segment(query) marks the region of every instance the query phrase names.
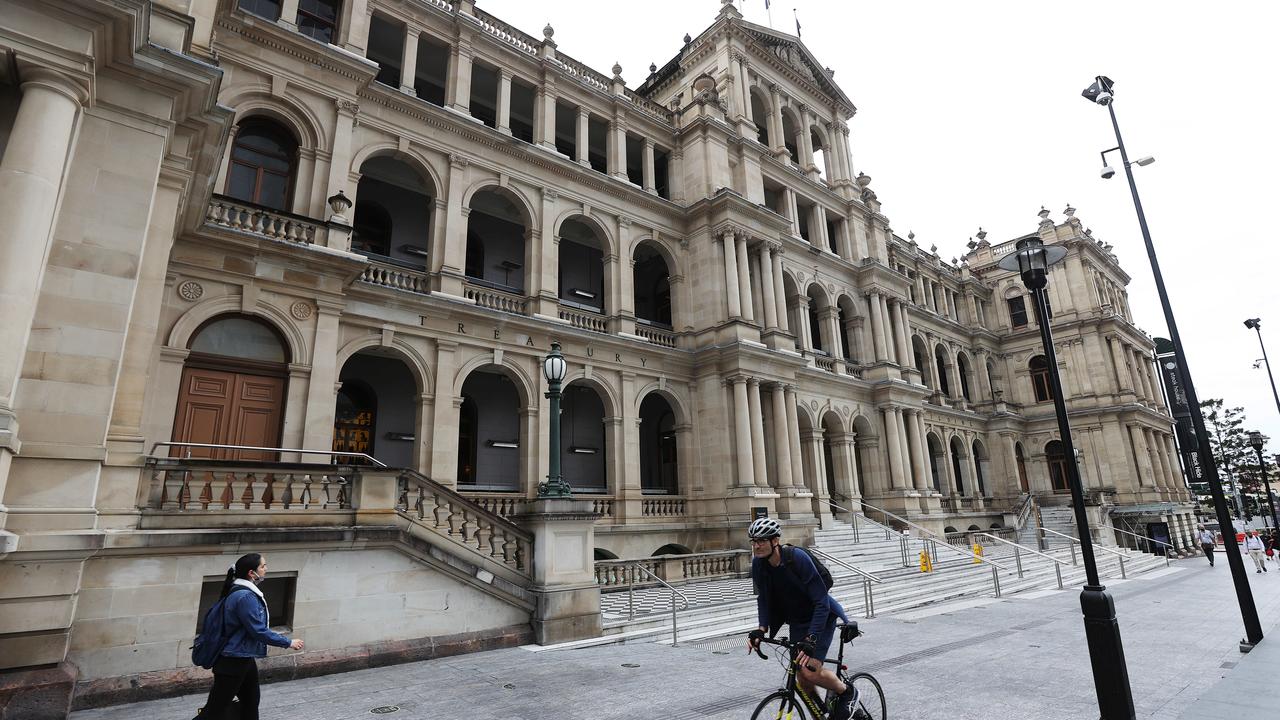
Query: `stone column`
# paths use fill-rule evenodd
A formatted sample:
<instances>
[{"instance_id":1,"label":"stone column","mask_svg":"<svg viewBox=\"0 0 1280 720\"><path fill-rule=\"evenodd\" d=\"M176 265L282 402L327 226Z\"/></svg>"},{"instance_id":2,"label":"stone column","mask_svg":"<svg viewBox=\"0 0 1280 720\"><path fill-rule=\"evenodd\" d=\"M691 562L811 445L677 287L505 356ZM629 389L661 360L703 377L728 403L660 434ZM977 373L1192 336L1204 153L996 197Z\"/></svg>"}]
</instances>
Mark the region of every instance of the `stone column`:
<instances>
[{"instance_id":1,"label":"stone column","mask_svg":"<svg viewBox=\"0 0 1280 720\"><path fill-rule=\"evenodd\" d=\"M464 295L462 286L465 275L465 261L467 226L468 220L462 202L469 176L467 159L457 154L450 154L449 159L450 165L446 193L446 213L444 239L444 250L439 268L441 291L459 297Z\"/></svg>"},{"instance_id":2,"label":"stone column","mask_svg":"<svg viewBox=\"0 0 1280 720\"><path fill-rule=\"evenodd\" d=\"M452 72L450 78L451 82L448 89L447 105L450 109L465 115L470 116L472 64L473 51L468 42L460 41L454 45L450 64Z\"/></svg>"},{"instance_id":3,"label":"stone column","mask_svg":"<svg viewBox=\"0 0 1280 720\"><path fill-rule=\"evenodd\" d=\"M807 174L814 166L810 124L810 114L807 106L800 105L798 114L800 122L798 148L800 163L800 169Z\"/></svg>"},{"instance_id":4,"label":"stone column","mask_svg":"<svg viewBox=\"0 0 1280 720\"><path fill-rule=\"evenodd\" d=\"M364 56L366 52L370 20L370 14L368 10L368 0L353 0L342 3L341 15L338 25L338 38L335 44L358 56Z\"/></svg>"},{"instance_id":5,"label":"stone column","mask_svg":"<svg viewBox=\"0 0 1280 720\"><path fill-rule=\"evenodd\" d=\"M1117 335L1113 335L1108 338L1111 341L1107 343L1110 349L1115 370L1115 377L1118 378L1119 387L1117 393L1133 392L1132 381L1127 368L1126 364L1123 359L1123 351L1121 347L1121 341Z\"/></svg>"},{"instance_id":6,"label":"stone column","mask_svg":"<svg viewBox=\"0 0 1280 720\"><path fill-rule=\"evenodd\" d=\"M655 170L654 144L651 139L646 138L643 142L642 185L643 190L650 194L657 194L654 177Z\"/></svg>"},{"instance_id":7,"label":"stone column","mask_svg":"<svg viewBox=\"0 0 1280 720\"><path fill-rule=\"evenodd\" d=\"M10 453L18 453L17 420L12 410L48 254L60 188L72 147L79 113L89 94L69 77L55 71L22 65L20 69L22 96L0 165L0 215L4 220L0 225L0 306L5 314L0 326L0 502L7 482Z\"/></svg>"},{"instance_id":8,"label":"stone column","mask_svg":"<svg viewBox=\"0 0 1280 720\"><path fill-rule=\"evenodd\" d=\"M814 349L812 337L812 329L810 325L808 309L810 300L807 295L800 295L795 300L796 314L799 325L797 335L797 339L802 350L806 351L810 351Z\"/></svg>"},{"instance_id":9,"label":"stone column","mask_svg":"<svg viewBox=\"0 0 1280 720\"><path fill-rule=\"evenodd\" d=\"M836 362L836 373L844 374L840 326L838 308L834 306L828 306L821 314L820 318L826 328L827 346L827 352Z\"/></svg>"},{"instance_id":10,"label":"stone column","mask_svg":"<svg viewBox=\"0 0 1280 720\"><path fill-rule=\"evenodd\" d=\"M499 84L497 102L497 129L501 134L511 135L510 116L512 73L507 68L500 68L499 73Z\"/></svg>"},{"instance_id":11,"label":"stone column","mask_svg":"<svg viewBox=\"0 0 1280 720\"><path fill-rule=\"evenodd\" d=\"M769 87L771 102L771 107L769 137L775 157L781 158L787 155L787 151L785 147L784 128L781 111L781 100L778 85L770 83Z\"/></svg>"},{"instance_id":12,"label":"stone column","mask_svg":"<svg viewBox=\"0 0 1280 720\"><path fill-rule=\"evenodd\" d=\"M833 444L833 465L836 469L836 480L837 490L849 499L841 504L855 511L859 509L855 501L861 497L857 479L856 462L854 455L856 451L854 435L850 433L842 433Z\"/></svg>"},{"instance_id":13,"label":"stone column","mask_svg":"<svg viewBox=\"0 0 1280 720\"><path fill-rule=\"evenodd\" d=\"M801 237L798 206L795 192L789 187L784 187L784 198L787 208L787 216L791 223L791 232L794 237Z\"/></svg>"},{"instance_id":14,"label":"stone column","mask_svg":"<svg viewBox=\"0 0 1280 720\"><path fill-rule=\"evenodd\" d=\"M779 290L775 287L773 265L771 257L773 250L767 245L762 245L759 252L760 270L759 274L764 320L764 326L766 330L774 330L778 327L777 304L777 294Z\"/></svg>"},{"instance_id":15,"label":"stone column","mask_svg":"<svg viewBox=\"0 0 1280 720\"><path fill-rule=\"evenodd\" d=\"M898 409L890 407L882 410L883 419L886 431L886 440L888 447L890 487L894 490L904 490L908 487L903 469L902 444Z\"/></svg>"},{"instance_id":16,"label":"stone column","mask_svg":"<svg viewBox=\"0 0 1280 720\"><path fill-rule=\"evenodd\" d=\"M735 437L735 450L737 463L738 487L751 487L755 485L754 472L754 461L752 455L752 434L750 424L750 412L746 377L736 376L728 380L732 384Z\"/></svg>"},{"instance_id":17,"label":"stone column","mask_svg":"<svg viewBox=\"0 0 1280 720\"><path fill-rule=\"evenodd\" d=\"M954 497L959 495L959 487L958 483L959 479L955 475L955 468L949 439L944 437L941 442L943 450L941 460L943 467L943 474L945 479L946 485L943 490L944 493ZM960 509L957 505L956 510Z\"/></svg>"},{"instance_id":18,"label":"stone column","mask_svg":"<svg viewBox=\"0 0 1280 720\"><path fill-rule=\"evenodd\" d=\"M739 285L739 273L737 265L737 254L733 231L726 231L721 235L726 286L727 318L731 320L742 316L742 309Z\"/></svg>"},{"instance_id":19,"label":"stone column","mask_svg":"<svg viewBox=\"0 0 1280 720\"><path fill-rule=\"evenodd\" d=\"M885 333L883 317L881 311L881 295L877 292L868 293L869 303L869 314L871 318L874 359L878 363L887 361Z\"/></svg>"},{"instance_id":20,"label":"stone column","mask_svg":"<svg viewBox=\"0 0 1280 720\"><path fill-rule=\"evenodd\" d=\"M589 157L589 112L586 107L579 106L577 110L576 123L576 133L575 148L576 162L584 166L590 166Z\"/></svg>"},{"instance_id":21,"label":"stone column","mask_svg":"<svg viewBox=\"0 0 1280 720\"><path fill-rule=\"evenodd\" d=\"M823 449L823 432L820 426L808 429L800 439L802 446L802 451L809 460L809 464L813 469L812 486L808 488L815 496L827 496L827 484L825 460Z\"/></svg>"},{"instance_id":22,"label":"stone column","mask_svg":"<svg viewBox=\"0 0 1280 720\"><path fill-rule=\"evenodd\" d=\"M296 21L298 10L299 0L284 0L281 4L281 12L277 23L291 30L297 30L298 26Z\"/></svg>"},{"instance_id":23,"label":"stone column","mask_svg":"<svg viewBox=\"0 0 1280 720\"><path fill-rule=\"evenodd\" d=\"M790 450L788 408L785 396L785 387L779 383L775 383L771 390L773 415L773 428L775 463L777 470L777 475L775 484L777 488L790 488L794 483L792 472L792 458Z\"/></svg>"},{"instance_id":24,"label":"stone column","mask_svg":"<svg viewBox=\"0 0 1280 720\"><path fill-rule=\"evenodd\" d=\"M785 388L785 398L787 433L791 459L793 463L799 462L802 457L800 443L796 391L796 387L788 384ZM792 472L792 488L805 488L802 467L800 472Z\"/></svg>"},{"instance_id":25,"label":"stone column","mask_svg":"<svg viewBox=\"0 0 1280 720\"><path fill-rule=\"evenodd\" d=\"M536 100L538 107L535 111L539 121L538 133L535 138L539 145L549 151L556 151L557 90L553 80L545 77L542 83L538 88Z\"/></svg>"},{"instance_id":26,"label":"stone column","mask_svg":"<svg viewBox=\"0 0 1280 720\"><path fill-rule=\"evenodd\" d=\"M747 247L745 234L739 232L736 237L736 247L737 261L736 268L738 276L738 287L740 295L740 310L742 318L747 321L754 321L754 305L751 293L751 287Z\"/></svg>"},{"instance_id":27,"label":"stone column","mask_svg":"<svg viewBox=\"0 0 1280 720\"><path fill-rule=\"evenodd\" d=\"M768 481L760 390L760 380L751 377L748 381L748 401L753 467L753 475L757 486L769 486Z\"/></svg>"},{"instance_id":28,"label":"stone column","mask_svg":"<svg viewBox=\"0 0 1280 720\"><path fill-rule=\"evenodd\" d=\"M826 221L826 210L821 204L814 202L811 218L811 235L815 241L813 244L824 251L831 251L831 240L828 235Z\"/></svg>"},{"instance_id":29,"label":"stone column","mask_svg":"<svg viewBox=\"0 0 1280 720\"><path fill-rule=\"evenodd\" d=\"M975 374L975 381L977 392L977 402L983 402L990 401L993 397L993 389L990 384L990 380L987 373L988 353L982 349L975 352L975 367L972 369Z\"/></svg>"},{"instance_id":30,"label":"stone column","mask_svg":"<svg viewBox=\"0 0 1280 720\"><path fill-rule=\"evenodd\" d=\"M889 362L900 363L899 352L899 339L898 321L896 317L896 303L891 307L889 297L881 295L880 299L884 330L886 338L886 354Z\"/></svg>"},{"instance_id":31,"label":"stone column","mask_svg":"<svg viewBox=\"0 0 1280 720\"><path fill-rule=\"evenodd\" d=\"M899 364L905 367L912 367L909 329L906 306L902 300L894 298L892 307L895 318L895 326L898 335L896 347Z\"/></svg>"},{"instance_id":32,"label":"stone column","mask_svg":"<svg viewBox=\"0 0 1280 720\"><path fill-rule=\"evenodd\" d=\"M327 198L341 191L350 191L348 195L354 197L355 188L347 186L350 181L351 145L355 118L359 109L356 103L346 100L338 100L335 105L336 114L327 185ZM329 248L344 251L349 250L350 234L346 233L330 232L329 238Z\"/></svg>"},{"instance_id":33,"label":"stone column","mask_svg":"<svg viewBox=\"0 0 1280 720\"><path fill-rule=\"evenodd\" d=\"M777 246L770 246L769 250L771 261L773 277L773 282L776 292L777 312L777 326L785 332L790 332L789 319L787 312L787 302L782 267L782 249Z\"/></svg>"},{"instance_id":34,"label":"stone column","mask_svg":"<svg viewBox=\"0 0 1280 720\"><path fill-rule=\"evenodd\" d=\"M930 481L923 448L923 437L921 429L919 410L906 410L904 414L905 428L913 471L914 488L922 492L927 492Z\"/></svg>"},{"instance_id":35,"label":"stone column","mask_svg":"<svg viewBox=\"0 0 1280 720\"><path fill-rule=\"evenodd\" d=\"M316 335L312 350L310 381L308 385L304 428L303 449L316 450L332 449L336 407L338 374L337 359L341 307L322 300L318 305L316 323ZM307 454L300 459L305 462L326 464L330 459L324 455Z\"/></svg>"},{"instance_id":36,"label":"stone column","mask_svg":"<svg viewBox=\"0 0 1280 720\"><path fill-rule=\"evenodd\" d=\"M620 119L615 118L609 125L607 136L608 140L608 174L620 180L629 182L626 170L626 129Z\"/></svg>"},{"instance_id":37,"label":"stone column","mask_svg":"<svg viewBox=\"0 0 1280 720\"><path fill-rule=\"evenodd\" d=\"M399 90L403 93L416 96L416 90L414 86L416 78L417 60L420 31L412 25L407 25L403 47L402 64ZM508 96L509 88L510 74L506 73ZM501 114L501 103L498 108Z\"/></svg>"}]
</instances>

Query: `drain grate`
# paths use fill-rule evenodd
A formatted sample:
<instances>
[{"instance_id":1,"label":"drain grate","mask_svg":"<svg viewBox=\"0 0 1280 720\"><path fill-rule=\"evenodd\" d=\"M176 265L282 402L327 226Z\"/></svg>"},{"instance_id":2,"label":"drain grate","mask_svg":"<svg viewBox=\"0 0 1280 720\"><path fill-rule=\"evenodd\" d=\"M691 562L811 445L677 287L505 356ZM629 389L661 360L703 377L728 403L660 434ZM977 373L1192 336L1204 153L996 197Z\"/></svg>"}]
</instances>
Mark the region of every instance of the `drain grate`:
<instances>
[{"instance_id":1,"label":"drain grate","mask_svg":"<svg viewBox=\"0 0 1280 720\"><path fill-rule=\"evenodd\" d=\"M381 706L373 708L369 711L372 714L389 714L397 712L401 709L397 706L391 705L393 706Z\"/></svg>"}]
</instances>

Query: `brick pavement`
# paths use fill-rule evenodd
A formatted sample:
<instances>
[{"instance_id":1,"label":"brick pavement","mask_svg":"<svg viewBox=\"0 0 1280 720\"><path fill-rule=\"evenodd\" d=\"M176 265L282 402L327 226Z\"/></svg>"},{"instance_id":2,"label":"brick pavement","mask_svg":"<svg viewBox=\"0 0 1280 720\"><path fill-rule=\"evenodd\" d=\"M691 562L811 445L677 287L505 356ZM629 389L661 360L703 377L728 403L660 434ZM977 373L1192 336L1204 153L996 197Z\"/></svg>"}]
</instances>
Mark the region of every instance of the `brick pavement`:
<instances>
[{"instance_id":1,"label":"brick pavement","mask_svg":"<svg viewBox=\"0 0 1280 720\"><path fill-rule=\"evenodd\" d=\"M745 655L742 637L680 645L630 644L538 653L509 649L265 686L261 717L318 720L368 718L373 707L396 706L400 710L380 716L406 719L471 714L516 720L661 717L667 720L748 718L757 700L780 683L781 667ZM872 670L885 686L891 718L980 720L1015 717L1059 720L1097 718L1076 590L1033 592L1003 599L971 600L862 622L868 634L853 644L850 664ZM1249 668L1236 648L1243 631L1226 562L1210 569L1202 558L1174 562L1173 568L1110 584L1116 603L1139 718L1176 719L1225 676L1230 683L1232 662ZM191 717L204 698L190 696L73 713L73 720L154 720ZM1249 575L1264 628L1274 634L1280 649L1280 574ZM1280 707L1280 684L1255 684L1249 690L1267 707Z\"/></svg>"}]
</instances>

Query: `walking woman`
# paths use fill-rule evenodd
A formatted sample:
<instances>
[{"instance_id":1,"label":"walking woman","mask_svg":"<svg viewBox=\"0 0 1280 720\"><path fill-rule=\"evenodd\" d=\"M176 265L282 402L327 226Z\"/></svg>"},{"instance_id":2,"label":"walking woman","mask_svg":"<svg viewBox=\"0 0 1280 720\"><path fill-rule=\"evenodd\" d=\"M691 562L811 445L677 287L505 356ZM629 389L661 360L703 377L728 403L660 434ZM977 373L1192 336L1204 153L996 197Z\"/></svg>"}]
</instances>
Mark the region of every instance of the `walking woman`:
<instances>
[{"instance_id":1,"label":"walking woman","mask_svg":"<svg viewBox=\"0 0 1280 720\"><path fill-rule=\"evenodd\" d=\"M299 639L290 639L271 630L265 598L258 586L265 578L267 563L263 555L252 553L241 556L228 571L220 596L225 599L225 636L229 639L213 667L214 682L204 707L196 718L221 719L235 697L239 698L241 720L257 720L260 695L256 658L267 656L267 645L302 650L305 644Z\"/></svg>"}]
</instances>

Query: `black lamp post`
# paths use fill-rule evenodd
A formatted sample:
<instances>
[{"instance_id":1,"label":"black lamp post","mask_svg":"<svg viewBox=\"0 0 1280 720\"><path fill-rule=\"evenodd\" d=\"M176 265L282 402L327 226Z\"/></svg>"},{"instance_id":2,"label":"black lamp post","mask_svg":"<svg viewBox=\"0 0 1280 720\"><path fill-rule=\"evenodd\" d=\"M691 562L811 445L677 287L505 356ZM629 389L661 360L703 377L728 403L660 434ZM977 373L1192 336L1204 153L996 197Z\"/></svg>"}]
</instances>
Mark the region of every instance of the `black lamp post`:
<instances>
[{"instance_id":1,"label":"black lamp post","mask_svg":"<svg viewBox=\"0 0 1280 720\"><path fill-rule=\"evenodd\" d=\"M566 498L572 496L571 489L561 476L560 427L560 415L561 385L567 373L567 364L561 352L559 342L553 342L550 353L544 358L543 371L549 387L544 396L550 400L549 441L550 450L549 463L548 481L538 484L538 498Z\"/></svg>"},{"instance_id":2,"label":"black lamp post","mask_svg":"<svg viewBox=\"0 0 1280 720\"><path fill-rule=\"evenodd\" d=\"M1277 392L1276 386L1269 363L1260 331L1260 319L1256 318L1244 320L1245 328L1254 329L1257 333L1263 356L1263 361L1266 367L1278 412L1280 412L1280 393Z\"/></svg>"},{"instance_id":3,"label":"black lamp post","mask_svg":"<svg viewBox=\"0 0 1280 720\"><path fill-rule=\"evenodd\" d=\"M1263 452L1263 448L1268 438L1257 431L1253 431L1249 433L1249 443L1254 449L1257 456L1262 477L1262 484L1268 500L1268 503L1272 518L1272 529L1280 529L1280 521L1277 520L1277 515L1273 499L1272 498Z\"/></svg>"},{"instance_id":4,"label":"black lamp post","mask_svg":"<svg viewBox=\"0 0 1280 720\"><path fill-rule=\"evenodd\" d=\"M1241 649L1246 652L1264 637L1241 554L1236 539L1231 518L1222 489L1200 406L1150 234L1114 110L1113 81L1104 76L1097 76L1094 82L1081 93L1085 98L1108 109L1134 204L1174 352L1179 374L1185 390L1197 439L1199 457L1212 494L1219 525L1223 530L1224 548L1231 570L1236 594L1248 638L1241 641ZM1103 177L1111 177L1104 166Z\"/></svg>"},{"instance_id":5,"label":"black lamp post","mask_svg":"<svg viewBox=\"0 0 1280 720\"><path fill-rule=\"evenodd\" d=\"M1135 712L1122 643L1113 600L1100 581L1096 566L1091 533L1086 512L1084 495L1077 462L1066 462L1065 468L1070 489L1087 580L1080 597L1097 699L1103 720L1133 720ZM1064 455L1070 459L1076 456L1060 379L1047 308L1045 291L1048 268L1065 257L1066 249L1060 246L1045 246L1039 238L1033 237L1018 241L1015 252L999 262L1001 269L1019 272L1023 282L1033 295L1033 303L1047 363L1050 386Z\"/></svg>"}]
</instances>

